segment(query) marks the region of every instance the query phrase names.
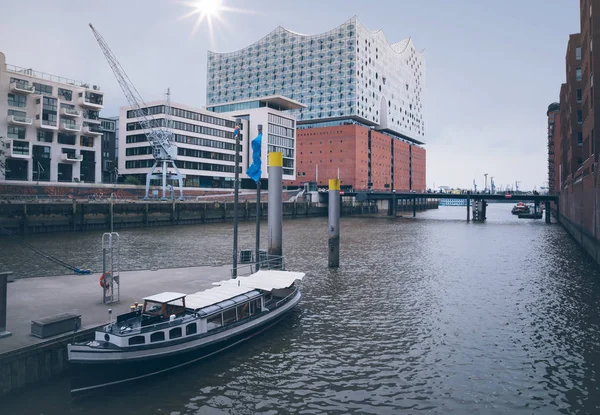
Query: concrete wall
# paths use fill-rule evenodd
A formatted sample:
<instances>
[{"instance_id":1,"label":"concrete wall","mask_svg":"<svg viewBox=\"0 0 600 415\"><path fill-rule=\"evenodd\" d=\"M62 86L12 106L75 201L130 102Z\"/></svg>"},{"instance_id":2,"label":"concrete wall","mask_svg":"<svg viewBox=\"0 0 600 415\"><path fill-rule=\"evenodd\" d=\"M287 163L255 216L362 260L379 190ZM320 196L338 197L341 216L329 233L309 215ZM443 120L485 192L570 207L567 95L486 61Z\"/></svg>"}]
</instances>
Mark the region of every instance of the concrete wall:
<instances>
[{"instance_id":1,"label":"concrete wall","mask_svg":"<svg viewBox=\"0 0 600 415\"><path fill-rule=\"evenodd\" d=\"M77 341L84 341L93 339L96 328L80 331L76 335L70 334L61 336L55 339L36 345L20 349L0 355L0 397L12 391L48 380L67 371L68 367L67 344Z\"/></svg>"},{"instance_id":2,"label":"concrete wall","mask_svg":"<svg viewBox=\"0 0 600 415\"><path fill-rule=\"evenodd\" d=\"M16 202L0 204L0 226L14 233L39 233L73 231L82 231L94 229L110 229L111 219L115 229L141 227L226 222L233 220L233 202L201 202L159 201L113 202L105 201L39 202ZM304 201L284 202L283 212L284 218L289 218L327 215L327 207L315 207ZM239 204L239 220L255 220L256 203L246 200ZM266 219L267 203L262 201L262 217Z\"/></svg>"}]
</instances>

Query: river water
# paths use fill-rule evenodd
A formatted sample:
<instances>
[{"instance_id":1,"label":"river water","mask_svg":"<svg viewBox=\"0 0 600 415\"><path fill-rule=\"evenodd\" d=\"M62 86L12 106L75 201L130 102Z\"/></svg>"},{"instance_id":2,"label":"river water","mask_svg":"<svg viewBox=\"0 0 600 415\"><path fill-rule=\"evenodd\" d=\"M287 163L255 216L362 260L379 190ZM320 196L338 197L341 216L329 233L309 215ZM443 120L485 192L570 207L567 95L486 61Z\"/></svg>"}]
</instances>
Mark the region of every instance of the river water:
<instances>
[{"instance_id":1,"label":"river water","mask_svg":"<svg viewBox=\"0 0 600 415\"><path fill-rule=\"evenodd\" d=\"M289 269L308 273L301 285L304 298L293 314L277 326L234 351L152 381L120 387L91 398L71 401L67 378L0 400L0 413L63 414L306 414L339 413L389 414L418 413L463 414L600 413L600 271L559 225L546 225L542 220L519 220L510 214L510 205L489 204L487 223L466 223L464 207L446 207L418 214L417 219L341 218L341 268L334 270L327 269L327 218L289 220L284 223L284 249ZM121 230L123 269L229 263L231 254L231 224ZM32 244L72 264L98 268L100 263L99 232L34 236L28 239ZM56 274L65 272L4 239L0 239L1 259L20 275ZM253 247L254 225L245 222L240 229L240 248Z\"/></svg>"}]
</instances>

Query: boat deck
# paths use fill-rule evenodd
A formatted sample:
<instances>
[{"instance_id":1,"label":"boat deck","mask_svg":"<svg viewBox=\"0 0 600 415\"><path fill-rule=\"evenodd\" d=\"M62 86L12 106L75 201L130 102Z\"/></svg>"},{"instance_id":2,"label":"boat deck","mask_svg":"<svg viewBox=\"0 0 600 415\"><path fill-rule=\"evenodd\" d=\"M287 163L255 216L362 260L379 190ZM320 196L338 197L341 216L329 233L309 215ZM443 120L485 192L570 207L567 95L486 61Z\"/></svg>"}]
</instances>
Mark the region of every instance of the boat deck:
<instances>
[{"instance_id":1,"label":"boat deck","mask_svg":"<svg viewBox=\"0 0 600 415\"><path fill-rule=\"evenodd\" d=\"M113 322L118 315L129 311L129 307L136 302L141 303L143 298L164 291L165 287L183 293L192 293L213 287L212 283L230 278L230 265L220 267L197 267L121 272L121 294L120 303L102 304L102 289L99 284L100 274L82 275L69 275L18 279L8 285L7 328L12 333L11 337L0 339L0 354L32 345L54 340L62 335L43 339L31 335L31 320L64 313L81 313L82 329L95 327L108 322L108 309L112 309Z\"/></svg>"}]
</instances>

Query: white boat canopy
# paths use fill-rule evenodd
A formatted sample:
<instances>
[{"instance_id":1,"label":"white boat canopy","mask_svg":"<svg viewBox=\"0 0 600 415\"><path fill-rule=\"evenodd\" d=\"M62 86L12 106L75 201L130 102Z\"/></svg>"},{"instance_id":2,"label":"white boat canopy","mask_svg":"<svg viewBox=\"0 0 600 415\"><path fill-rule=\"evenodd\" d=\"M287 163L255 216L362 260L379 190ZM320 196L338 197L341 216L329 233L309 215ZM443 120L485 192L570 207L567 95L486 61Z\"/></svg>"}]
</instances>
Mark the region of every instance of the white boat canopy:
<instances>
[{"instance_id":1,"label":"white boat canopy","mask_svg":"<svg viewBox=\"0 0 600 415\"><path fill-rule=\"evenodd\" d=\"M247 294L253 291L253 289L247 287L234 285L223 285L192 294L186 295L186 307L195 310L225 301L241 295Z\"/></svg>"},{"instance_id":2,"label":"white boat canopy","mask_svg":"<svg viewBox=\"0 0 600 415\"><path fill-rule=\"evenodd\" d=\"M216 285L226 286L227 285L233 285L241 287L246 287L250 289L257 289L267 291L271 291L274 289L281 289L289 287L297 280L302 280L306 273L298 272L283 271L273 270L262 270L245 277L239 277L236 279L231 279L213 283Z\"/></svg>"},{"instance_id":3,"label":"white boat canopy","mask_svg":"<svg viewBox=\"0 0 600 415\"><path fill-rule=\"evenodd\" d=\"M143 298L144 301L148 301L165 304L166 303L180 299L187 296L186 295L186 294L174 292L164 292Z\"/></svg>"}]
</instances>

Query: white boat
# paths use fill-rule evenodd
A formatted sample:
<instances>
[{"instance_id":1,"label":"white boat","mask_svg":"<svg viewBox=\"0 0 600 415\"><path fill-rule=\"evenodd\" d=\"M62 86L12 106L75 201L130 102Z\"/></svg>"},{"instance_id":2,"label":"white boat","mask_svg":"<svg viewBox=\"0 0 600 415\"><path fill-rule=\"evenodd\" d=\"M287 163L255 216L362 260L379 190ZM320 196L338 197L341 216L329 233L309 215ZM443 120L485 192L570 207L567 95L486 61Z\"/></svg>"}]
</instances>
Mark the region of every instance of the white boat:
<instances>
[{"instance_id":1,"label":"white boat","mask_svg":"<svg viewBox=\"0 0 600 415\"><path fill-rule=\"evenodd\" d=\"M302 279L305 273L274 270L262 270L245 277L240 277L219 282L215 287L189 295L172 292L165 292L144 298L144 304L125 314L119 315L115 321L96 331L95 340L67 345L71 374L71 393L75 394L132 381L160 374L207 358L217 353L234 347L271 327L287 315L300 302L301 294L295 282Z\"/></svg>"}]
</instances>

